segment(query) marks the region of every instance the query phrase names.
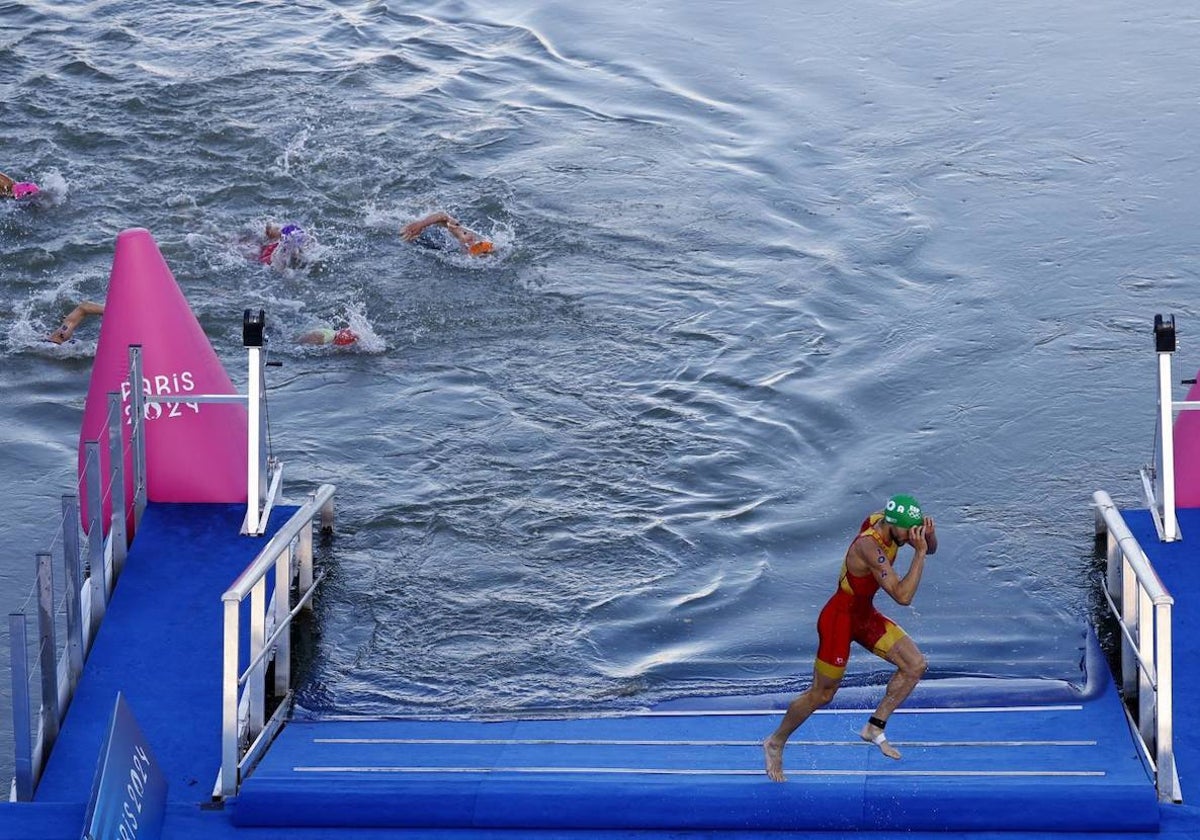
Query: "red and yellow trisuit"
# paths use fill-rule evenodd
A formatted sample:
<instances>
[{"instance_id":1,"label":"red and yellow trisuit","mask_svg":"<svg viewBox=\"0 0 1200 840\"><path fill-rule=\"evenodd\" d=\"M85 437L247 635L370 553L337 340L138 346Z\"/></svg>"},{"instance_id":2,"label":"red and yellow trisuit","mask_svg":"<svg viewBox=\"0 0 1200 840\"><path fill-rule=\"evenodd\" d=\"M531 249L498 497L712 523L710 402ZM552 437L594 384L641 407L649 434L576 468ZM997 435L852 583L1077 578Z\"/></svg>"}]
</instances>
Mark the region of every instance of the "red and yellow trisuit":
<instances>
[{"instance_id":1,"label":"red and yellow trisuit","mask_svg":"<svg viewBox=\"0 0 1200 840\"><path fill-rule=\"evenodd\" d=\"M885 659L895 642L907 635L902 628L877 610L873 604L874 595L880 587L873 575L858 576L850 573L844 560L837 590L821 611L818 621L819 644L815 667L818 672L827 677L840 680L843 676L849 659L851 640ZM873 526L884 518L881 511L865 518L854 541L868 536L877 543L890 568L894 565L899 545L885 543Z\"/></svg>"}]
</instances>

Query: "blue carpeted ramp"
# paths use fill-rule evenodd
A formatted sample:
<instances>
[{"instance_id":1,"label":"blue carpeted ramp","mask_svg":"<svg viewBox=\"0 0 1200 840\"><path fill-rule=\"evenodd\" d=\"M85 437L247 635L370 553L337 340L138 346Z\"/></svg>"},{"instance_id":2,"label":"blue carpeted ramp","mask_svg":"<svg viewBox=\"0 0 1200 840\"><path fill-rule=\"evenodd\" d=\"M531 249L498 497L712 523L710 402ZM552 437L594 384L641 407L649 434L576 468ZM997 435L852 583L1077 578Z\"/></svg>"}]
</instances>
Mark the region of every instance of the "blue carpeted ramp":
<instances>
[{"instance_id":1,"label":"blue carpeted ramp","mask_svg":"<svg viewBox=\"0 0 1200 840\"><path fill-rule=\"evenodd\" d=\"M1154 787L1133 743L1112 681L1104 680L1099 692L1077 702L1021 706L922 708L899 712L889 729L904 758L893 762L857 737L864 710L830 710L817 714L794 737L785 754L786 784L765 778L760 742L778 721L778 711L687 710L565 720L455 721L383 720L292 722L286 727L233 804L232 822L242 826L375 826L440 828L794 830L898 830L1153 831L1160 820Z\"/></svg>"},{"instance_id":2,"label":"blue carpeted ramp","mask_svg":"<svg viewBox=\"0 0 1200 840\"><path fill-rule=\"evenodd\" d=\"M118 691L124 693L168 781L168 796L172 802L198 803L208 799L220 765L223 610L221 595L298 507L275 507L265 537L247 537L239 535L245 505L150 503L84 668L83 674L35 794L36 802L86 804Z\"/></svg>"}]
</instances>

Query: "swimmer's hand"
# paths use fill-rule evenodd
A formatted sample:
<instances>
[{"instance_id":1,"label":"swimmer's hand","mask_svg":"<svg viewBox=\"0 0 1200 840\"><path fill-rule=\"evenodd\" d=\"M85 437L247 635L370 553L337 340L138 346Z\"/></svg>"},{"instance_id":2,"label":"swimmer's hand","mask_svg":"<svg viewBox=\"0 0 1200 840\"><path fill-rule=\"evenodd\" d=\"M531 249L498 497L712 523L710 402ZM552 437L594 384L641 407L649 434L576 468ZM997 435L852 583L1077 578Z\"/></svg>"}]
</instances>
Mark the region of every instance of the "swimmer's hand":
<instances>
[{"instance_id":1,"label":"swimmer's hand","mask_svg":"<svg viewBox=\"0 0 1200 840\"><path fill-rule=\"evenodd\" d=\"M58 328L47 335L44 340L60 345L68 341L72 337L74 330L70 325L64 323Z\"/></svg>"}]
</instances>

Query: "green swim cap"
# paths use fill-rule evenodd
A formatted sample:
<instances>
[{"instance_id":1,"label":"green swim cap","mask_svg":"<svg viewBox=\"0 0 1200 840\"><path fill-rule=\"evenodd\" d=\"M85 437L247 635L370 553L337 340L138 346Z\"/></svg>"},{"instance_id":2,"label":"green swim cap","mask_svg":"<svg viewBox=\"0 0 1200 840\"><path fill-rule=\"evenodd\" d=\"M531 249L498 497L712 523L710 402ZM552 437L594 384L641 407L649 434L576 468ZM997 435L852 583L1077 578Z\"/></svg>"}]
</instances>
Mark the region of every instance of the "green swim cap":
<instances>
[{"instance_id":1,"label":"green swim cap","mask_svg":"<svg viewBox=\"0 0 1200 840\"><path fill-rule=\"evenodd\" d=\"M891 497L887 502L884 513L884 520L889 523L901 528L910 528L923 524L923 514L919 502L911 496L904 494L898 494Z\"/></svg>"}]
</instances>

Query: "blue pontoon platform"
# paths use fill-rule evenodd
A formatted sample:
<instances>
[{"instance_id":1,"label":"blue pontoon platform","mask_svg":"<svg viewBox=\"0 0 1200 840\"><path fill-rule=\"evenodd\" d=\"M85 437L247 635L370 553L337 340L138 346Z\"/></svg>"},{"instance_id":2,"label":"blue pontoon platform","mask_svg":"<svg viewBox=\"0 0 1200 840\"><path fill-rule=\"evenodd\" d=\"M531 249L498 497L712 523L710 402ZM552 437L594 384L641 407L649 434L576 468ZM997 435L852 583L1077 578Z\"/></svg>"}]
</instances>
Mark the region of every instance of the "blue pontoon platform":
<instances>
[{"instance_id":1,"label":"blue pontoon platform","mask_svg":"<svg viewBox=\"0 0 1200 840\"><path fill-rule=\"evenodd\" d=\"M675 704L636 713L539 720L335 720L287 722L235 796L215 808L210 794L220 766L220 594L250 561L261 540L238 535L242 512L237 506L151 505L147 512L37 792L30 818L82 814L114 696L119 689L128 698L169 782L165 836L236 836L241 831L284 831L292 838L323 830L344 834L357 829L756 831L1157 831L1160 813L1153 782L1132 737L1116 690L1093 647L1093 680L1078 690L1006 689L1002 679L979 691L924 686L892 724L904 760L892 761L857 737L866 708L823 709L786 751L789 783L774 784L763 774L761 740L776 723L784 697L765 704L743 697ZM276 509L269 532L294 509ZM965 705L975 696L989 705Z\"/></svg>"},{"instance_id":2,"label":"blue pontoon platform","mask_svg":"<svg viewBox=\"0 0 1200 840\"><path fill-rule=\"evenodd\" d=\"M763 774L761 740L779 718L779 710L680 711L560 720L465 721L347 720L288 724L233 805L232 821L237 825L454 827L459 828L725 830L904 830L1151 831L1160 820L1154 789L1128 732L1118 698L1110 682L1095 696L1072 703L1027 706L915 708L894 723L903 760L894 762L856 736L868 711L838 708L814 717L787 750L789 782L774 784Z\"/></svg>"}]
</instances>

